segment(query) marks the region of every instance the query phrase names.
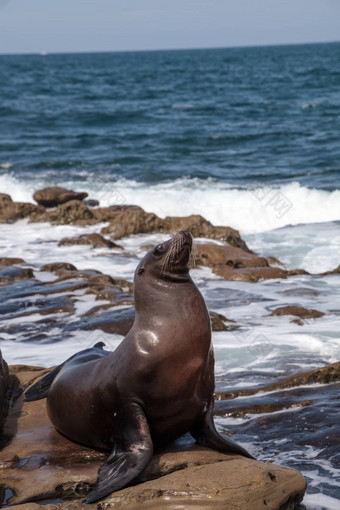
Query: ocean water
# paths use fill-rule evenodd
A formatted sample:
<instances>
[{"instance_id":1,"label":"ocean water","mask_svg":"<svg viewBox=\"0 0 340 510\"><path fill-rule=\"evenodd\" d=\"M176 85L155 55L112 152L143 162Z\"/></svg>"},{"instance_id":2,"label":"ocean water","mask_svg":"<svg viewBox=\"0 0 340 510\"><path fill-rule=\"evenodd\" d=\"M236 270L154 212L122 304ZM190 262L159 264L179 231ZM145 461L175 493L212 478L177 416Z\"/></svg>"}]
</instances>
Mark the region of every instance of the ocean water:
<instances>
[{"instance_id":1,"label":"ocean water","mask_svg":"<svg viewBox=\"0 0 340 510\"><path fill-rule=\"evenodd\" d=\"M340 275L320 277L319 273L334 269L340 262L340 43L326 44L233 49L91 54L0 56L0 192L9 193L15 201L31 201L34 191L47 185L59 185L86 191L103 205L136 204L161 216L200 214L216 225L228 225L238 229L251 248L260 254L277 256L289 269L302 268L312 273L283 280L270 280L255 284L224 281L206 268L193 269L192 276L204 295L209 308L235 320L241 329L214 333L217 389L259 387L276 379L340 360ZM305 501L309 510L339 509L340 472L336 436L339 432L338 385L318 385L302 389L298 396L293 390L262 397L270 400L296 402L278 411L235 418L228 408L218 413L217 422L221 430L227 429L258 458L275 461L301 470L310 484ZM0 256L22 257L42 282L52 281L54 276L38 270L43 263L65 260L82 269L91 268L131 281L144 245L161 241L163 235L140 235L121 240L126 253L77 246L57 247L59 239L83 233L83 227L34 224L22 220L12 225L0 225ZM7 362L50 366L101 339L112 349L121 341L120 335L108 335L99 330L85 332L73 327L90 308L101 303L80 290L75 292L75 315L53 314L53 329L38 314L37 304L42 295L33 296L24 319L6 309L0 316L0 345ZM291 322L289 317L271 317L271 309L290 304L314 308L326 313L321 319L307 321L303 327ZM12 294L1 294L6 306L21 302L14 289ZM85 232L98 232L103 225L87 227ZM36 341L36 334L48 331L44 341ZM298 406L301 399L312 404Z\"/></svg>"}]
</instances>

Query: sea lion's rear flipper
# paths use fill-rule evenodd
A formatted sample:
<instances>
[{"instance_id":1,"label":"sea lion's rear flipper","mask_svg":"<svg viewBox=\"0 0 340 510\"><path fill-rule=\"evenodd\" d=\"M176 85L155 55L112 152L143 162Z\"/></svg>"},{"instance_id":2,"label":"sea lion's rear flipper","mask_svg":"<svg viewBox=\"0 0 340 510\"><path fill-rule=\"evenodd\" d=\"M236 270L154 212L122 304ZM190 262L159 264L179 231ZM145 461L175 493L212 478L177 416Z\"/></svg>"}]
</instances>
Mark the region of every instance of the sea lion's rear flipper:
<instances>
[{"instance_id":1,"label":"sea lion's rear flipper","mask_svg":"<svg viewBox=\"0 0 340 510\"><path fill-rule=\"evenodd\" d=\"M105 464L100 467L96 483L85 503L91 503L108 495L124 487L132 480L138 476L149 463L153 454L153 446L147 421L144 412L140 406L136 403L132 403L127 405L119 412L118 423L122 437L122 445L116 447L108 458Z\"/></svg>"},{"instance_id":2,"label":"sea lion's rear flipper","mask_svg":"<svg viewBox=\"0 0 340 510\"><path fill-rule=\"evenodd\" d=\"M239 454L251 459L255 459L247 450L230 439L219 434L215 427L213 416L213 399L208 410L203 419L194 429L190 431L191 434L201 446L203 446L217 450L221 452L236 454Z\"/></svg>"},{"instance_id":3,"label":"sea lion's rear flipper","mask_svg":"<svg viewBox=\"0 0 340 510\"><path fill-rule=\"evenodd\" d=\"M55 368L30 387L25 394L25 402L33 401L45 398L47 397L49 389L53 382L56 377L64 366L69 362L75 358L82 356L83 361L88 361L94 358L98 357L98 348L100 352L101 352L105 344L102 342L97 342L92 348L86 349L77 353L69 358L64 362Z\"/></svg>"}]
</instances>

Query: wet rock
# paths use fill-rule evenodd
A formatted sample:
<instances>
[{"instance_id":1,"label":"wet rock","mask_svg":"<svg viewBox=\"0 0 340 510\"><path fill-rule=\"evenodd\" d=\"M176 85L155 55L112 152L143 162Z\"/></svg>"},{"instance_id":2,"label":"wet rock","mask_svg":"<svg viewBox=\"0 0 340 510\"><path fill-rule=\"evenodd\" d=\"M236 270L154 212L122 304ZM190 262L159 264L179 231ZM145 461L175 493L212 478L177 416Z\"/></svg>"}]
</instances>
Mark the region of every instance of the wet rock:
<instances>
[{"instance_id":1,"label":"wet rock","mask_svg":"<svg viewBox=\"0 0 340 510\"><path fill-rule=\"evenodd\" d=\"M340 362L336 362L336 363L324 366L313 370L300 373L291 377L281 379L280 381L261 387L242 390L235 390L227 392L216 392L215 395L216 400L233 399L239 396L253 395L259 392L269 392L287 388L297 387L302 385L318 383L323 384L328 384L340 381Z\"/></svg>"},{"instance_id":2,"label":"wet rock","mask_svg":"<svg viewBox=\"0 0 340 510\"><path fill-rule=\"evenodd\" d=\"M20 219L25 218L29 216L33 213L43 213L44 209L43 207L28 203L13 202L10 196L6 194L0 193L0 223L11 223Z\"/></svg>"},{"instance_id":3,"label":"wet rock","mask_svg":"<svg viewBox=\"0 0 340 510\"><path fill-rule=\"evenodd\" d=\"M54 263L49 263L42 266L41 265L40 271L52 272L56 272L61 270L66 271L77 271L77 268L72 264L65 262L56 262Z\"/></svg>"},{"instance_id":4,"label":"wet rock","mask_svg":"<svg viewBox=\"0 0 340 510\"><path fill-rule=\"evenodd\" d=\"M8 367L5 361L2 357L1 349L0 351L0 436L1 438L3 424L7 414L8 402L9 377L8 372Z\"/></svg>"},{"instance_id":5,"label":"wet rock","mask_svg":"<svg viewBox=\"0 0 340 510\"><path fill-rule=\"evenodd\" d=\"M299 287L297 288L293 288L284 290L278 293L282 294L280 295L289 296L310 297L312 297L319 296L320 292L314 289L306 287Z\"/></svg>"},{"instance_id":6,"label":"wet rock","mask_svg":"<svg viewBox=\"0 0 340 510\"><path fill-rule=\"evenodd\" d=\"M306 485L304 478L295 470L268 463L263 463L236 456L224 454L194 445L185 447L175 444L164 450L156 453L148 467L135 481L137 485L120 490L88 508L108 509L120 507L130 509L149 508L205 508L209 509L238 508L244 510L273 509L289 509L302 500ZM56 510L85 508L82 503L96 479L98 467L105 461L107 454L95 451L72 442L56 432L47 416L45 400L23 403L23 394L19 395L10 411L5 424L7 443L0 453L0 464L2 468L1 485L10 497L6 500L9 505L23 505L22 510L37 508L32 501L41 502L52 500L51 504L44 504L44 508ZM10 368L11 374L21 392L48 371L23 366ZM74 500L62 503L67 498Z\"/></svg>"},{"instance_id":7,"label":"wet rock","mask_svg":"<svg viewBox=\"0 0 340 510\"><path fill-rule=\"evenodd\" d=\"M209 312L209 313L211 321L212 331L226 331L231 329L230 326L226 325L225 322L231 323L235 324L235 321L228 320L225 316L216 312L212 311Z\"/></svg>"},{"instance_id":8,"label":"wet rock","mask_svg":"<svg viewBox=\"0 0 340 510\"><path fill-rule=\"evenodd\" d=\"M60 269L55 271L58 277L59 278L52 283L57 283L68 280L83 280L87 281L98 276L105 276L99 271L94 269L74 270L66 270L63 268Z\"/></svg>"},{"instance_id":9,"label":"wet rock","mask_svg":"<svg viewBox=\"0 0 340 510\"><path fill-rule=\"evenodd\" d=\"M133 324L135 316L135 312L134 307L128 307L126 308L114 309L109 311L91 316L83 317L80 321L65 328L65 331L70 331L82 329L83 330L91 330L100 329L106 333L119 334L125 336L131 328Z\"/></svg>"},{"instance_id":10,"label":"wet rock","mask_svg":"<svg viewBox=\"0 0 340 510\"><path fill-rule=\"evenodd\" d=\"M93 213L85 204L78 200L72 200L60 205L56 209L49 211L44 210L42 211L35 211L30 214L30 222L49 222L56 225L63 224L68 224L87 225L93 223L95 223Z\"/></svg>"},{"instance_id":11,"label":"wet rock","mask_svg":"<svg viewBox=\"0 0 340 510\"><path fill-rule=\"evenodd\" d=\"M63 296L59 296L55 298L36 299L31 307L26 306L26 311L22 313L18 313L17 315L12 315L12 317L22 317L29 316L33 314L47 315L64 313L69 314L73 314L75 311L75 307L73 302L71 298Z\"/></svg>"},{"instance_id":12,"label":"wet rock","mask_svg":"<svg viewBox=\"0 0 340 510\"><path fill-rule=\"evenodd\" d=\"M293 315L304 319L311 318L317 318L321 317L325 315L324 313L314 309L307 309L303 307L295 306L290 306L292 305L288 306L280 307L272 311L271 315L274 316L289 315Z\"/></svg>"},{"instance_id":13,"label":"wet rock","mask_svg":"<svg viewBox=\"0 0 340 510\"><path fill-rule=\"evenodd\" d=\"M239 281L256 282L261 279L276 278L286 278L288 272L278 267L270 267L266 258L257 256L254 254L233 246L219 245L210 243L196 244L195 250L196 264L211 267L214 273L226 279Z\"/></svg>"},{"instance_id":14,"label":"wet rock","mask_svg":"<svg viewBox=\"0 0 340 510\"><path fill-rule=\"evenodd\" d=\"M0 257L0 266L11 266L13 265L25 263L23 259L19 258L4 257Z\"/></svg>"},{"instance_id":15,"label":"wet rock","mask_svg":"<svg viewBox=\"0 0 340 510\"><path fill-rule=\"evenodd\" d=\"M122 247L115 243L105 238L101 234L95 233L90 234L84 234L77 237L67 238L63 238L60 242L59 240L58 246L81 245L90 245L94 248L99 248L103 247L113 249L111 248L116 248L123 249Z\"/></svg>"},{"instance_id":16,"label":"wet rock","mask_svg":"<svg viewBox=\"0 0 340 510\"><path fill-rule=\"evenodd\" d=\"M118 305L133 305L134 301L132 296L130 294L124 293L118 288L112 287L104 288L98 291L96 296L96 300L107 300L114 303Z\"/></svg>"},{"instance_id":17,"label":"wet rock","mask_svg":"<svg viewBox=\"0 0 340 510\"><path fill-rule=\"evenodd\" d=\"M245 251L242 249L232 246L212 244L213 243L207 243L203 244L197 244L195 247L196 264L212 267L219 265L225 265L230 269L237 269L249 267L268 267L269 265L266 259Z\"/></svg>"},{"instance_id":18,"label":"wet rock","mask_svg":"<svg viewBox=\"0 0 340 510\"><path fill-rule=\"evenodd\" d=\"M100 508L104 510L118 507L130 510L140 508L196 508L219 509L232 508L246 510L270 509L275 510L293 509L295 505L302 501L306 486L305 480L297 471L268 464L262 464L244 459L225 460L209 464L186 468L136 486L121 490L113 494L101 503Z\"/></svg>"},{"instance_id":19,"label":"wet rock","mask_svg":"<svg viewBox=\"0 0 340 510\"><path fill-rule=\"evenodd\" d=\"M89 195L85 192L76 192L57 186L52 187L48 187L41 190L36 191L33 196L34 200L40 205L46 207L55 207L61 204L68 202L72 200L81 200L85 199Z\"/></svg>"},{"instance_id":20,"label":"wet rock","mask_svg":"<svg viewBox=\"0 0 340 510\"><path fill-rule=\"evenodd\" d=\"M283 279L287 278L287 272L279 268L275 267L267 267L251 268L237 269L231 270L226 266L224 267L220 266L216 266L213 270L216 274L228 280L249 282L254 283L264 279L274 279L278 278Z\"/></svg>"},{"instance_id":21,"label":"wet rock","mask_svg":"<svg viewBox=\"0 0 340 510\"><path fill-rule=\"evenodd\" d=\"M9 284L16 280L20 280L27 279L35 277L34 276L32 269L28 268L23 268L15 266L11 266L4 268L0 267L0 286Z\"/></svg>"}]
</instances>

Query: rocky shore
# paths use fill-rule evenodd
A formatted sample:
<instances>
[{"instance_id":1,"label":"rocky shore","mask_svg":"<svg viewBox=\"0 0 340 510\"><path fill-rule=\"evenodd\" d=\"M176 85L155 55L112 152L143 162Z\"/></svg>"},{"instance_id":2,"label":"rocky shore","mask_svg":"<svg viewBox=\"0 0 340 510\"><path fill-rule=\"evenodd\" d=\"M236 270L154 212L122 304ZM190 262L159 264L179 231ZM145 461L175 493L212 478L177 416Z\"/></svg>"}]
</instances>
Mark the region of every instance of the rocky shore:
<instances>
[{"instance_id":1,"label":"rocky shore","mask_svg":"<svg viewBox=\"0 0 340 510\"><path fill-rule=\"evenodd\" d=\"M124 508L131 510L137 508L183 508L254 509L291 510L300 508L306 486L305 480L297 471L270 463L257 462L237 456L223 454L192 444L183 445L174 444L165 450L156 453L150 465L139 477L134 485L117 492L100 502L86 507L82 502L96 478L97 471L107 454L86 448L69 441L54 430L47 416L45 400L26 403L23 399L23 390L50 370L37 367L9 366L10 410L4 426L0 456L1 482L0 494L2 502L14 509L33 509L43 507L52 510L91 508L105 509ZM328 375L330 368L320 370L319 380ZM296 386L308 379L306 375L295 381ZM286 381L280 387L285 388ZM335 367L338 378L339 370Z\"/></svg>"},{"instance_id":2,"label":"rocky shore","mask_svg":"<svg viewBox=\"0 0 340 510\"><path fill-rule=\"evenodd\" d=\"M85 247L95 252L104 250L128 263L131 256L124 247L124 239L135 234L171 234L179 230L189 230L196 240L192 267L207 268L222 281L254 285L276 279L287 281L297 276L312 278L304 269L288 270L279 260L270 256L259 256L250 249L237 230L223 226L214 226L200 215L161 218L134 205L102 207L95 201L85 201L87 194L55 187L42 190L34 194L37 204L14 202L8 194L0 194L0 223L11 223L24 219L31 223L47 222L52 225L75 225L84 227L83 233L62 238L54 246L56 262L35 261L29 262L13 253L11 257L0 257L0 286L1 314L11 319L8 324L3 322L0 332L7 336L35 342L59 342L61 333L65 338L75 332L99 330L109 335L126 335L134 321L133 290L131 281L102 272L92 267L81 269L61 256L65 247ZM306 487L305 479L295 470L267 462L259 462L211 451L189 443L172 445L169 449L156 453L151 464L134 485L121 490L95 505L83 505L83 500L96 478L97 471L106 455L75 444L56 433L47 418L45 400L27 403L23 402L23 390L49 370L34 366L12 365L8 368L0 353L0 427L2 431L0 457L0 505L22 510L35 510L43 506L49 510L89 508L167 508L171 509L190 508L255 510L259 509L290 510L299 509ZM335 386L340 379L338 363L294 375L260 387L216 392L215 415L239 418L250 414L273 413L286 409L307 408L313 404L316 392L311 396L309 384L320 383L320 403L324 384L330 385L332 399L336 394ZM292 324L303 326L322 319L325 312L296 305L268 307L267 317L279 322L287 315ZM237 333L242 326L238 320L210 308L212 331ZM327 436L319 431L317 441L323 441L326 448L332 448L336 430L334 425ZM89 309L79 312L80 297L89 297L94 301ZM317 276L323 278L340 273L337 268ZM263 429L269 422L271 418L263 418ZM33 315L40 319L31 324L29 320Z\"/></svg>"}]
</instances>

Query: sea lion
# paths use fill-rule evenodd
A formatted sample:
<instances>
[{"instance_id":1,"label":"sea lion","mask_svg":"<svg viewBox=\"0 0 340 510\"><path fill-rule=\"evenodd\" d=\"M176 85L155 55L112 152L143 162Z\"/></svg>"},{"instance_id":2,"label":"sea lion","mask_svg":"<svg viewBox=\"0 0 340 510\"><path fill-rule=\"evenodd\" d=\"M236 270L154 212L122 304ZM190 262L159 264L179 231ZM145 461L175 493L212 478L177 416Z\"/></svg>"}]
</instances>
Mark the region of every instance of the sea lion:
<instances>
[{"instance_id":1,"label":"sea lion","mask_svg":"<svg viewBox=\"0 0 340 510\"><path fill-rule=\"evenodd\" d=\"M188 262L192 247L192 236L187 232L179 232L171 239L150 249L137 266L134 277L134 294L136 314L134 325L114 352L103 351L104 343L98 343L92 348L77 353L39 381L26 392L26 401L47 397L47 408L50 419L57 430L70 439L91 447L111 451L107 461L100 467L96 483L86 502L91 503L123 487L137 476L150 462L155 446L164 445L188 432L202 445L225 452L234 453L253 458L247 451L227 437L223 437L216 431L213 420L214 390L214 356L212 347L210 318L202 295L193 282L189 274Z\"/></svg>"}]
</instances>

